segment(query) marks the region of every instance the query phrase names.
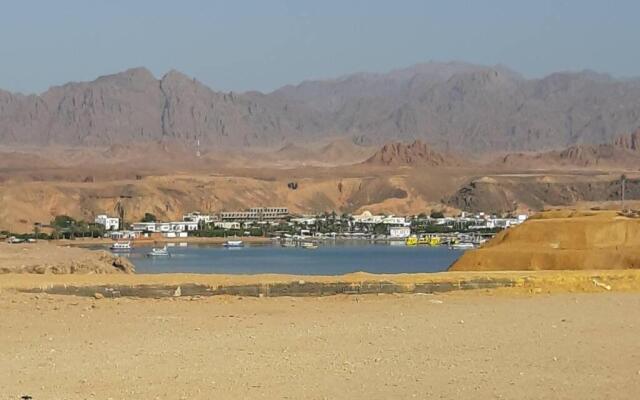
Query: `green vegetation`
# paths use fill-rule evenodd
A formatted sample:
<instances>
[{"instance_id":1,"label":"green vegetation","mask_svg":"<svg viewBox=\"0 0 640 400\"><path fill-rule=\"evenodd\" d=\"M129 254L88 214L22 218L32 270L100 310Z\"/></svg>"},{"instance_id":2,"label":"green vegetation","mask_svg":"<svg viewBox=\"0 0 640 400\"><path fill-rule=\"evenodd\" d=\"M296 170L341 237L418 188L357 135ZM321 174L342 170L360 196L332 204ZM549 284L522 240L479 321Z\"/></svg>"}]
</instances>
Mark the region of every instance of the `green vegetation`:
<instances>
[{"instance_id":1,"label":"green vegetation","mask_svg":"<svg viewBox=\"0 0 640 400\"><path fill-rule=\"evenodd\" d=\"M145 213L143 219L142 217L141 222L157 222L157 218L154 214L150 213Z\"/></svg>"},{"instance_id":2,"label":"green vegetation","mask_svg":"<svg viewBox=\"0 0 640 400\"><path fill-rule=\"evenodd\" d=\"M48 237L52 239L74 239L78 237L102 237L104 234L104 226L93 223L88 223L84 221L78 221L71 217L66 215L58 215L51 221L50 225L54 232Z\"/></svg>"}]
</instances>

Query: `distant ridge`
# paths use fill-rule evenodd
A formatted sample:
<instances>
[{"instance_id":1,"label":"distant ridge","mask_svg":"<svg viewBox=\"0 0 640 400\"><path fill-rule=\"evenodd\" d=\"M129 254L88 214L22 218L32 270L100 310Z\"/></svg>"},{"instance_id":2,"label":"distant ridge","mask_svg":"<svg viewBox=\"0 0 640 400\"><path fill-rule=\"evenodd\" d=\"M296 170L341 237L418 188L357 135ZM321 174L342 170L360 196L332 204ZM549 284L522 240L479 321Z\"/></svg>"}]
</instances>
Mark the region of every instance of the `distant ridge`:
<instances>
[{"instance_id":1,"label":"distant ridge","mask_svg":"<svg viewBox=\"0 0 640 400\"><path fill-rule=\"evenodd\" d=\"M321 144L331 138L341 138L365 146L418 139L436 148L474 155L499 151L536 151L611 142L616 136L640 126L640 80L621 80L589 71L555 73L541 79L526 79L503 66L483 66L457 62L431 62L379 74L358 73L331 80L307 81L295 86L286 86L271 93L224 93L213 90L195 79L173 70L158 79L145 68L136 68L98 78L91 82L74 82L54 87L39 95L21 95L0 90L0 146L47 146L52 145L94 147L152 141L180 142L191 148L199 141L203 148L234 149L280 148L287 143Z\"/></svg>"},{"instance_id":2,"label":"distant ridge","mask_svg":"<svg viewBox=\"0 0 640 400\"><path fill-rule=\"evenodd\" d=\"M512 153L501 158L497 163L503 166L513 168L535 168L542 169L561 166L584 167L607 167L640 168L640 128L630 134L618 136L608 143L593 145L587 144L571 146L561 150L543 152L535 154L527 153Z\"/></svg>"}]
</instances>

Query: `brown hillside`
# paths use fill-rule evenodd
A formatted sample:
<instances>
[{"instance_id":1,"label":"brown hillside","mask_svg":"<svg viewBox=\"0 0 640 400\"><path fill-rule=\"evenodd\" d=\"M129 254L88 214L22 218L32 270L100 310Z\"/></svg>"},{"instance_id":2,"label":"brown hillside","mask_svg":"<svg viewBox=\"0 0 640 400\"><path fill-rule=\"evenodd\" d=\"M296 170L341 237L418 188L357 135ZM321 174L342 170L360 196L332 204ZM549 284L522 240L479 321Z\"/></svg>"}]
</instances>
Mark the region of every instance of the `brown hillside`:
<instances>
[{"instance_id":1,"label":"brown hillside","mask_svg":"<svg viewBox=\"0 0 640 400\"><path fill-rule=\"evenodd\" d=\"M502 157L492 164L503 167L526 169L547 169L555 167L568 167L588 168L592 167L601 168L625 168L636 169L640 167L640 128L631 134L618 136L609 143L594 145L585 144L572 146L562 150L551 151L539 153L512 153Z\"/></svg>"}]
</instances>

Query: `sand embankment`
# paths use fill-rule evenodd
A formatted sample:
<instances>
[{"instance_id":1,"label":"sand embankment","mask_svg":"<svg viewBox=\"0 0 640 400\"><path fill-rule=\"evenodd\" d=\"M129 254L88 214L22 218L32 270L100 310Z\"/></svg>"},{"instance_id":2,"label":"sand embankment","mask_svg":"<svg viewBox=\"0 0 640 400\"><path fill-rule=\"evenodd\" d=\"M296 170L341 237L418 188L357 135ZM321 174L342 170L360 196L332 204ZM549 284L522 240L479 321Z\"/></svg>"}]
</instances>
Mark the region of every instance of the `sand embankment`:
<instances>
[{"instance_id":1,"label":"sand embankment","mask_svg":"<svg viewBox=\"0 0 640 400\"><path fill-rule=\"evenodd\" d=\"M640 270L585 271L509 271L475 272L471 271L409 274L380 274L358 273L336 276L303 276L270 274L258 275L176 274L163 274L59 275L7 274L0 276L0 292L11 291L57 294L91 297L98 293L106 297L133 297L138 298L187 297L194 298L230 295L252 297L321 297L342 294L362 295L367 294L415 293L419 294L442 293L473 290L505 290L516 293L605 292L609 291L640 292Z\"/></svg>"},{"instance_id":2,"label":"sand embankment","mask_svg":"<svg viewBox=\"0 0 640 400\"><path fill-rule=\"evenodd\" d=\"M25 273L48 274L90 274L133 273L135 269L132 263L124 258L115 256L105 251L91 251L86 249L57 246L47 242L41 241L33 244L14 244L0 243L0 274L14 273L19 274Z\"/></svg>"},{"instance_id":3,"label":"sand embankment","mask_svg":"<svg viewBox=\"0 0 640 400\"><path fill-rule=\"evenodd\" d=\"M570 211L543 212L519 226L502 232L479 249L467 252L451 266L450 271L538 270L600 270L640 268L640 219L625 217L614 211L583 212Z\"/></svg>"}]
</instances>

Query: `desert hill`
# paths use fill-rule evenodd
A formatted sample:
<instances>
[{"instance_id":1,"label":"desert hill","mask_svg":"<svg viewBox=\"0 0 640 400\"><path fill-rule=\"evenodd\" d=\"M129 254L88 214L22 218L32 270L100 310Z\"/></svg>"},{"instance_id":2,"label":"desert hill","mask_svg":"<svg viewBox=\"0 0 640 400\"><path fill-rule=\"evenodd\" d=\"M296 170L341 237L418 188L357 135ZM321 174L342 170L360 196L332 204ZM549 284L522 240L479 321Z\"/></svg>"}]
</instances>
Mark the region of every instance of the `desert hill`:
<instances>
[{"instance_id":1,"label":"desert hill","mask_svg":"<svg viewBox=\"0 0 640 400\"><path fill-rule=\"evenodd\" d=\"M332 80L304 82L296 86L288 86L271 93L224 93L216 91L177 71L170 71L158 80L145 68L136 68L99 78L91 82L74 82L52 88L39 95L24 95L0 90L0 145L21 146L30 145L107 146L145 141L175 140L192 147L199 140L203 147L257 149L266 147L276 149L290 143L313 143L337 136L359 144L380 145L393 141L422 140L441 150L472 154L490 151L538 151L584 144L607 143L622 132L629 132L640 125L640 81L617 79L587 71L574 73L555 73L541 79L527 79L501 66L488 67L462 63L438 63L432 62L382 74L359 73Z\"/></svg>"},{"instance_id":2,"label":"desert hill","mask_svg":"<svg viewBox=\"0 0 640 400\"><path fill-rule=\"evenodd\" d=\"M453 156L441 154L428 145L419 140L410 143L396 142L386 144L372 156L364 162L368 165L389 166L451 166L459 164L458 160Z\"/></svg>"},{"instance_id":3,"label":"desert hill","mask_svg":"<svg viewBox=\"0 0 640 400\"><path fill-rule=\"evenodd\" d=\"M555 167L606 168L627 168L637 170L640 166L640 128L631 134L618 136L608 143L593 145L586 144L572 146L562 150L534 153L512 153L502 157L494 163L494 165L511 168L528 169L549 169Z\"/></svg>"}]
</instances>

